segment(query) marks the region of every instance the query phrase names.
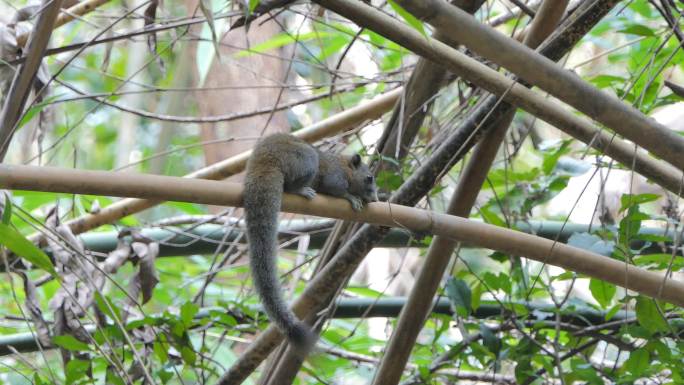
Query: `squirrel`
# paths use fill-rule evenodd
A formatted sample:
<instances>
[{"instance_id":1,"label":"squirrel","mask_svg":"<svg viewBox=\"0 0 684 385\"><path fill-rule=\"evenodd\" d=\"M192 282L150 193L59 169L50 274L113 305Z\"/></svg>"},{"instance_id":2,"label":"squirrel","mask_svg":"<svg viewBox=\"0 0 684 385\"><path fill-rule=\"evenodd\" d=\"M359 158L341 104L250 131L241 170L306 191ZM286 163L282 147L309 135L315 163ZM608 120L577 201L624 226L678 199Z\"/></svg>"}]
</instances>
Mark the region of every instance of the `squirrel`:
<instances>
[{"instance_id":1,"label":"squirrel","mask_svg":"<svg viewBox=\"0 0 684 385\"><path fill-rule=\"evenodd\" d=\"M277 133L263 138L257 143L247 163L243 200L246 218L247 237L250 251L250 266L255 287L267 314L294 347L300 351L309 351L316 338L308 325L297 319L284 300L277 272L277 242L278 220L283 192L292 193L311 199L318 193L348 199L354 211L360 211L365 203L377 201L377 189L374 176L358 154L346 156L322 152L308 143L292 135Z\"/></svg>"}]
</instances>

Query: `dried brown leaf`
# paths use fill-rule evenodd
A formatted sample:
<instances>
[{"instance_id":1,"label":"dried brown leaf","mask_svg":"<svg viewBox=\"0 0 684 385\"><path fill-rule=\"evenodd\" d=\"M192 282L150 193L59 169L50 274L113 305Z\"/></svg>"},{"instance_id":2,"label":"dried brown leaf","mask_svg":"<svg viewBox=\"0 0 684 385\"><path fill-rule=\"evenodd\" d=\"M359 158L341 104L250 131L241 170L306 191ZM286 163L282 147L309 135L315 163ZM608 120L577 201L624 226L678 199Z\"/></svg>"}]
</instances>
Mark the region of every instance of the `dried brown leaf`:
<instances>
[{"instance_id":1,"label":"dried brown leaf","mask_svg":"<svg viewBox=\"0 0 684 385\"><path fill-rule=\"evenodd\" d=\"M111 41L107 43L106 42L105 47L104 57L100 69L100 70L106 73L110 62L111 54L114 45L113 41ZM110 38L114 37L114 33L112 29L108 29L105 38ZM91 212L93 210L91 206ZM95 200L94 204L97 202ZM99 209L99 204L98 207Z\"/></svg>"},{"instance_id":2,"label":"dried brown leaf","mask_svg":"<svg viewBox=\"0 0 684 385\"><path fill-rule=\"evenodd\" d=\"M158 283L159 279L155 267L155 260L159 253L159 244L156 242L151 242L147 244L140 242L133 242L131 246L140 259L139 264L139 270L133 280L137 280L136 286L139 287L142 295L142 304L146 303L151 299L154 288Z\"/></svg>"},{"instance_id":3,"label":"dried brown leaf","mask_svg":"<svg viewBox=\"0 0 684 385\"><path fill-rule=\"evenodd\" d=\"M131 334L136 338L136 340L141 342L145 344L150 344L154 342L156 338L156 334L153 329L153 328L148 325L142 325L144 326L131 330Z\"/></svg>"},{"instance_id":4,"label":"dried brown leaf","mask_svg":"<svg viewBox=\"0 0 684 385\"><path fill-rule=\"evenodd\" d=\"M130 258L131 254L131 247L123 241L124 240L119 239L116 249L109 253L108 256L102 264L102 270L109 274L117 273L115 272Z\"/></svg>"},{"instance_id":5,"label":"dried brown leaf","mask_svg":"<svg viewBox=\"0 0 684 385\"><path fill-rule=\"evenodd\" d=\"M39 343L43 346L46 347L51 345L51 339L48 325L43 316L36 294L36 288L33 282L23 273L19 273L23 280L25 296L25 306L33 322Z\"/></svg>"},{"instance_id":6,"label":"dried brown leaf","mask_svg":"<svg viewBox=\"0 0 684 385\"><path fill-rule=\"evenodd\" d=\"M146 8L144 12L144 17L145 21L144 24L145 28L147 28L154 24L156 17L156 13L159 2L158 0L152 0ZM151 32L151 33L147 35L147 40L148 46L150 50L153 54L156 53L157 41L155 32Z\"/></svg>"},{"instance_id":7,"label":"dried brown leaf","mask_svg":"<svg viewBox=\"0 0 684 385\"><path fill-rule=\"evenodd\" d=\"M59 309L58 307L53 313L53 317L54 321L52 331L53 335L57 336L66 334L67 327L64 313L63 308L60 303ZM67 350L63 348L60 348L60 352L64 365L71 359L71 353Z\"/></svg>"},{"instance_id":8,"label":"dried brown leaf","mask_svg":"<svg viewBox=\"0 0 684 385\"><path fill-rule=\"evenodd\" d=\"M149 361L149 357L153 350L150 346L144 345L140 352L141 360L135 359L131 365L128 371L129 376L132 382L134 382L144 377L145 375L145 371L144 364Z\"/></svg>"}]
</instances>

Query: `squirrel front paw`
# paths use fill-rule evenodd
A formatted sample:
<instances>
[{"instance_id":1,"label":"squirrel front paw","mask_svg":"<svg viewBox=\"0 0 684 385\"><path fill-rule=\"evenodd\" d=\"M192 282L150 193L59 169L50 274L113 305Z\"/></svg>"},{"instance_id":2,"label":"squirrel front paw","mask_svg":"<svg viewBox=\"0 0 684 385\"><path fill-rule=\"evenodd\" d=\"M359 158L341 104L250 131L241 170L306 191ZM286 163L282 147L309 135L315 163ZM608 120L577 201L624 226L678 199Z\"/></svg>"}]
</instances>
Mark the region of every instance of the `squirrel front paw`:
<instances>
[{"instance_id":1,"label":"squirrel front paw","mask_svg":"<svg viewBox=\"0 0 684 385\"><path fill-rule=\"evenodd\" d=\"M314 198L316 194L316 192L313 188L307 186L303 187L302 187L293 193L302 196L310 200Z\"/></svg>"},{"instance_id":2,"label":"squirrel front paw","mask_svg":"<svg viewBox=\"0 0 684 385\"><path fill-rule=\"evenodd\" d=\"M364 205L362 200L359 198L355 196L351 195L347 195L345 198L349 201L351 205L353 210L357 212L362 210Z\"/></svg>"}]
</instances>

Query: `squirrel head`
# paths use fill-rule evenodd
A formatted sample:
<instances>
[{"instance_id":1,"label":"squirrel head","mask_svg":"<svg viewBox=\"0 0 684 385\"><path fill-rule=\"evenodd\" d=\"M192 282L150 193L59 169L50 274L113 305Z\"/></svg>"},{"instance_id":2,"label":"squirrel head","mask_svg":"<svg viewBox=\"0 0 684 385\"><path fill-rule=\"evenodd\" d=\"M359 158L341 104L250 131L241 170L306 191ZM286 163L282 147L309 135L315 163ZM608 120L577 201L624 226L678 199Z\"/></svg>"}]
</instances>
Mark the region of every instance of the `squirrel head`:
<instances>
[{"instance_id":1,"label":"squirrel head","mask_svg":"<svg viewBox=\"0 0 684 385\"><path fill-rule=\"evenodd\" d=\"M375 179L368 166L362 162L360 154L353 154L348 160L351 171L351 176L349 184L349 193L361 198L365 203L378 201L377 192L377 187Z\"/></svg>"}]
</instances>

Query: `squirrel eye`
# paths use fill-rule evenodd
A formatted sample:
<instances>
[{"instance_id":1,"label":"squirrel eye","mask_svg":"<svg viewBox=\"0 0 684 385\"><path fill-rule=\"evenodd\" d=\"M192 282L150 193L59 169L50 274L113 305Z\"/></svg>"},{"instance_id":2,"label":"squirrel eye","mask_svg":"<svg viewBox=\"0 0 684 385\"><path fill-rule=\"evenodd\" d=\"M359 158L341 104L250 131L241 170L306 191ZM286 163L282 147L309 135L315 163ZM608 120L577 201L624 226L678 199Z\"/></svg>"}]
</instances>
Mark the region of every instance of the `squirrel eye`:
<instances>
[{"instance_id":1,"label":"squirrel eye","mask_svg":"<svg viewBox=\"0 0 684 385\"><path fill-rule=\"evenodd\" d=\"M372 183L373 181L373 177L372 175L368 175L367 177L366 175L366 182L368 183Z\"/></svg>"}]
</instances>

